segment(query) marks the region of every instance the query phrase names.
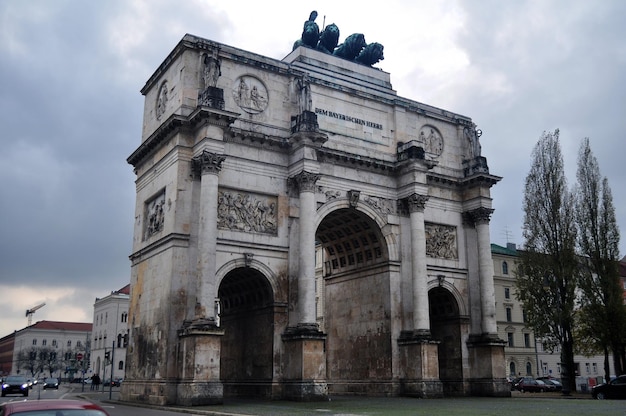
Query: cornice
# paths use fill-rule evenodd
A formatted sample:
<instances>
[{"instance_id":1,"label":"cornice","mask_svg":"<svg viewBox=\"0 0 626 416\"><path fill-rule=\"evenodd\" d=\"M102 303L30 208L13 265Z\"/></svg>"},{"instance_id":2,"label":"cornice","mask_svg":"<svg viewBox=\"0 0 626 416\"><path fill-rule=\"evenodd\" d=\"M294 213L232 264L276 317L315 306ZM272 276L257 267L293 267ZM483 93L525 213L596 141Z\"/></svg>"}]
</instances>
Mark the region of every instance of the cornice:
<instances>
[{"instance_id":1,"label":"cornice","mask_svg":"<svg viewBox=\"0 0 626 416\"><path fill-rule=\"evenodd\" d=\"M364 168L368 168L389 174L392 174L396 172L396 162L388 161L383 160L336 150L323 148L319 148L317 151L318 160L321 162L325 162L334 163L345 166L352 167L358 166Z\"/></svg>"},{"instance_id":2,"label":"cornice","mask_svg":"<svg viewBox=\"0 0 626 416\"><path fill-rule=\"evenodd\" d=\"M173 135L184 129L195 129L206 124L211 124L225 129L237 119L240 114L227 111L205 107L198 107L188 116L173 114L160 126L127 158L127 162L135 167L142 163L147 156L157 149Z\"/></svg>"}]
</instances>

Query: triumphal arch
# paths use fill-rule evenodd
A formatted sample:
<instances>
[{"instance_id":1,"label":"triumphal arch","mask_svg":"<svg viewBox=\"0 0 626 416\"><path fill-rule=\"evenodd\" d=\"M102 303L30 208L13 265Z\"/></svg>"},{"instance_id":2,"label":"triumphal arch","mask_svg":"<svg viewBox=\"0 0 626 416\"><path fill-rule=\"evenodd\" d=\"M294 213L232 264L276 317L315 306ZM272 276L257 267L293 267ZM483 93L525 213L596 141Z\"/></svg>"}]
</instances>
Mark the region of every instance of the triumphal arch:
<instances>
[{"instance_id":1,"label":"triumphal arch","mask_svg":"<svg viewBox=\"0 0 626 416\"><path fill-rule=\"evenodd\" d=\"M306 21L302 39L284 59L277 60L191 35L184 36L142 88L145 99L142 142L127 160L136 169L136 207L131 273L130 338L122 399L160 404L198 405L222 402L225 397L242 396L312 400L340 394L431 397L459 395L509 396L505 375L504 344L497 336L489 222L492 213L490 189L500 178L491 174L479 144L480 132L470 118L399 96L391 85L390 74L374 66L383 58L381 44L366 45L362 33L329 50L306 41Z\"/></svg>"}]
</instances>

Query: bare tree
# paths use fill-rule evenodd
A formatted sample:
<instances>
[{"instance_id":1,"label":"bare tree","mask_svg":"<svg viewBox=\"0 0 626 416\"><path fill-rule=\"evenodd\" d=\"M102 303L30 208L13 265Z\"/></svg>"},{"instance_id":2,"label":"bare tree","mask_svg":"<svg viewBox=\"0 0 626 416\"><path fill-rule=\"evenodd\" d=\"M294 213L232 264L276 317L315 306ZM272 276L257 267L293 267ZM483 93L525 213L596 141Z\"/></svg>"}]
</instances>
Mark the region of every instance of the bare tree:
<instances>
[{"instance_id":1,"label":"bare tree","mask_svg":"<svg viewBox=\"0 0 626 416\"><path fill-rule=\"evenodd\" d=\"M624 335L626 331L626 310L623 304L623 294L618 271L619 249L619 232L616 220L611 191L606 178L602 178L597 160L591 150L588 138L584 138L580 148L578 159L576 197L576 220L578 228L577 239L579 251L584 261L579 285L582 293L581 308L578 318L582 344L604 353L605 357L604 367L606 380L610 380L609 352L613 353L615 371L617 375L624 373Z\"/></svg>"},{"instance_id":2,"label":"bare tree","mask_svg":"<svg viewBox=\"0 0 626 416\"><path fill-rule=\"evenodd\" d=\"M520 255L520 264L517 270L517 295L528 314L528 325L549 349L559 346L561 353L561 374L564 394L568 394L575 389L573 327L578 269L576 251L576 234L573 197L568 189L559 139L559 130L552 132L544 132L533 150L531 169L526 178L524 196L524 220L523 233L525 246Z\"/></svg>"}]
</instances>

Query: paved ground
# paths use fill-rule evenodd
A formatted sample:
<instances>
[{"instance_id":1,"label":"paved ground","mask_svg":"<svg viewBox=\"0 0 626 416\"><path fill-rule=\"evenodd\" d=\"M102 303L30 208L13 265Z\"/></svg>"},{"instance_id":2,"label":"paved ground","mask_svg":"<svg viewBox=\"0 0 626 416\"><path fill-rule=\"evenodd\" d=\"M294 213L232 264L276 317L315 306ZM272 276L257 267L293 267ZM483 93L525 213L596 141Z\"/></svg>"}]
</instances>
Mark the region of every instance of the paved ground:
<instances>
[{"instance_id":1,"label":"paved ground","mask_svg":"<svg viewBox=\"0 0 626 416\"><path fill-rule=\"evenodd\" d=\"M526 416L539 415L564 416L585 415L626 416L626 401L608 400L602 401L592 400L590 394L575 394L566 398L560 394L540 393L534 394L513 392L512 398L455 398L433 399L349 397L334 397L325 402L311 402L307 403L284 401L228 400L222 405L191 407L187 408L168 406L167 410L196 415L210 415L223 416L227 415L284 416L307 416L311 415L326 416L427 416ZM119 400L119 393L114 390L109 401L108 389L106 392L75 392L91 400L128 405Z\"/></svg>"}]
</instances>

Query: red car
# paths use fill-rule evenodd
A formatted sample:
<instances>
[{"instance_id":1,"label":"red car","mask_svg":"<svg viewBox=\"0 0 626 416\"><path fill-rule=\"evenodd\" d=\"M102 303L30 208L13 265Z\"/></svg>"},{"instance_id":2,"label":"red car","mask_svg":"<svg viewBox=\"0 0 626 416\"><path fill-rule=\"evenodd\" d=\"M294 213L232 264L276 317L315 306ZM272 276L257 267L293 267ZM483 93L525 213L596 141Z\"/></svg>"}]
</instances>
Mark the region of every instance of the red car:
<instances>
[{"instance_id":1,"label":"red car","mask_svg":"<svg viewBox=\"0 0 626 416\"><path fill-rule=\"evenodd\" d=\"M529 377L523 377L512 386L512 390L517 390L523 393L526 392L541 392L554 391L555 387L546 385L543 381L534 379Z\"/></svg>"},{"instance_id":2,"label":"red car","mask_svg":"<svg viewBox=\"0 0 626 416\"><path fill-rule=\"evenodd\" d=\"M82 400L75 400L59 399L57 400L43 400L15 401L3 403L0 407L0 416L16 415L23 416L50 414L60 415L93 416L110 416L104 409L97 405L88 401Z\"/></svg>"}]
</instances>

